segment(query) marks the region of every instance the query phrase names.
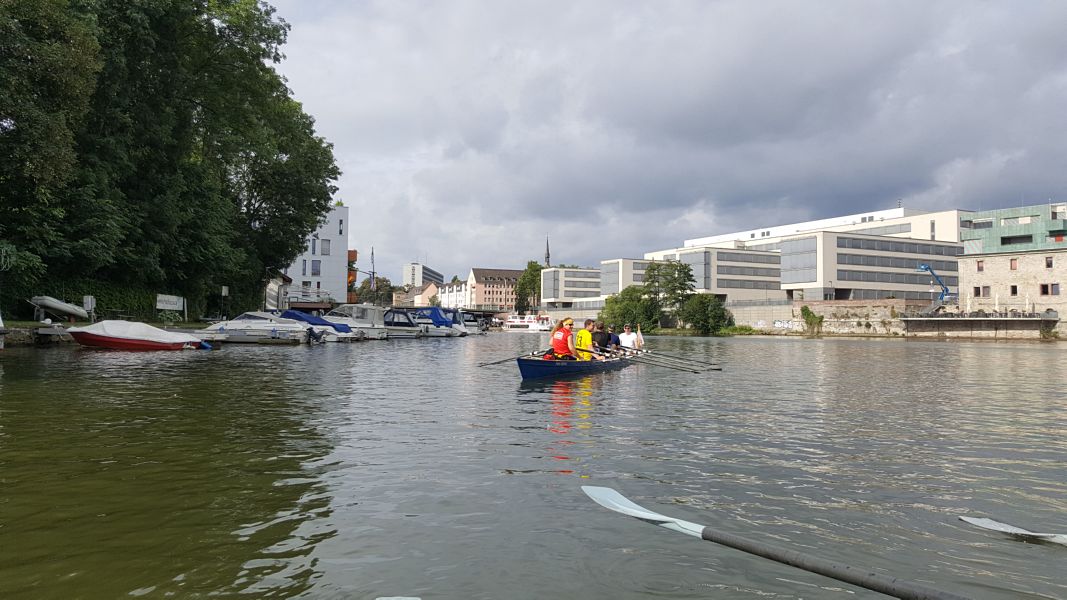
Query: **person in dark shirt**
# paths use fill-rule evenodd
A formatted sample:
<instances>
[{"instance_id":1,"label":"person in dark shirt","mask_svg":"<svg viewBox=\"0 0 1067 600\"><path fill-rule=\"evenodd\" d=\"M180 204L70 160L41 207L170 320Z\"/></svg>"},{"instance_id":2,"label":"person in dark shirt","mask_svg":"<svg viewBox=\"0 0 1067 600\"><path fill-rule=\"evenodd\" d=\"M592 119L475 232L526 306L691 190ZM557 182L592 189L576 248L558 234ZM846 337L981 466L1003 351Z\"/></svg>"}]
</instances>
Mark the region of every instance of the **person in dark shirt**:
<instances>
[{"instance_id":1,"label":"person in dark shirt","mask_svg":"<svg viewBox=\"0 0 1067 600\"><path fill-rule=\"evenodd\" d=\"M617 349L621 344L621 340L619 336L615 332L613 326L609 326L608 330L611 340L611 345L612 349Z\"/></svg>"},{"instance_id":2,"label":"person in dark shirt","mask_svg":"<svg viewBox=\"0 0 1067 600\"><path fill-rule=\"evenodd\" d=\"M612 349L612 343L610 334L606 330L605 325L602 321L596 323L594 329L592 336L593 341L599 348L606 349Z\"/></svg>"}]
</instances>

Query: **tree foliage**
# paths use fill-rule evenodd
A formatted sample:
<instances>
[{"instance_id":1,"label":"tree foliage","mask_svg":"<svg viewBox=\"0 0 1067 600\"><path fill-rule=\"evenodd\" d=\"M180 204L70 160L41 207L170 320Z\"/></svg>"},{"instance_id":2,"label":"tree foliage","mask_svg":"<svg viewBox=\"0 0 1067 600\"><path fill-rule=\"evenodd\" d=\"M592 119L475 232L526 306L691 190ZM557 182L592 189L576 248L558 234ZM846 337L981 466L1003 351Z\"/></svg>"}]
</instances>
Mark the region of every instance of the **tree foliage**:
<instances>
[{"instance_id":1,"label":"tree foliage","mask_svg":"<svg viewBox=\"0 0 1067 600\"><path fill-rule=\"evenodd\" d=\"M720 330L734 325L733 317L727 309L721 299L711 294L694 294L687 299L679 312L679 317L691 327L697 330L703 335L717 334Z\"/></svg>"},{"instance_id":2,"label":"tree foliage","mask_svg":"<svg viewBox=\"0 0 1067 600\"><path fill-rule=\"evenodd\" d=\"M269 270L282 270L303 250L305 240L328 213L339 174L330 145L315 133L313 119L303 112L274 68L289 28L263 3L243 0L20 0L0 3L0 183L0 237L15 250L24 289L44 278L83 276L114 283L148 287L195 298L228 284L238 297L257 298Z\"/></svg>"},{"instance_id":3,"label":"tree foliage","mask_svg":"<svg viewBox=\"0 0 1067 600\"><path fill-rule=\"evenodd\" d=\"M403 288L399 287L394 287L388 278L376 276L373 280L374 285L372 290L372 281L371 277L365 278L360 284L356 290L358 302L372 304L380 306L387 306L392 305L393 293Z\"/></svg>"},{"instance_id":4,"label":"tree foliage","mask_svg":"<svg viewBox=\"0 0 1067 600\"><path fill-rule=\"evenodd\" d=\"M651 333L657 329L663 316L662 305L657 295L650 293L648 289L640 285L633 285L624 289L619 293L608 297L605 301L605 306L599 315L597 319L619 329L626 324L640 325L643 332Z\"/></svg>"},{"instance_id":5,"label":"tree foliage","mask_svg":"<svg viewBox=\"0 0 1067 600\"><path fill-rule=\"evenodd\" d=\"M654 262L649 263L644 275L645 281L644 286L648 293L660 298L664 308L676 315L680 314L682 308L686 302L693 294L695 289L692 269L689 264L676 261Z\"/></svg>"},{"instance_id":6,"label":"tree foliage","mask_svg":"<svg viewBox=\"0 0 1067 600\"><path fill-rule=\"evenodd\" d=\"M536 311L540 303L540 294L542 265L535 261L528 261L526 268L522 275L518 279L515 288L515 309L518 314L523 315L530 311Z\"/></svg>"}]
</instances>

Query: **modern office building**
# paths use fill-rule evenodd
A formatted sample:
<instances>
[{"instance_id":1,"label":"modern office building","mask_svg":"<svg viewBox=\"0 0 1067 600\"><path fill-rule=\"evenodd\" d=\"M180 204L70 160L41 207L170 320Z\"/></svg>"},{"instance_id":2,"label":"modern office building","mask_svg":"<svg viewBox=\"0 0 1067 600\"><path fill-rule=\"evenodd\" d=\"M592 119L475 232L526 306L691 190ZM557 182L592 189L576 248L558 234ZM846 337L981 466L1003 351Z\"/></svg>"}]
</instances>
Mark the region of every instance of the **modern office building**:
<instances>
[{"instance_id":1,"label":"modern office building","mask_svg":"<svg viewBox=\"0 0 1067 600\"><path fill-rule=\"evenodd\" d=\"M787 298L780 288L780 267L781 257L778 252L763 250L749 250L734 242L720 242L722 247L686 247L645 253L646 259L661 261L678 261L690 265L693 273L695 292L714 294L725 301L780 300Z\"/></svg>"},{"instance_id":2,"label":"modern office building","mask_svg":"<svg viewBox=\"0 0 1067 600\"><path fill-rule=\"evenodd\" d=\"M440 272L419 263L408 263L402 266L402 272L401 285L417 287L432 283L440 286L444 284L443 276Z\"/></svg>"},{"instance_id":3,"label":"modern office building","mask_svg":"<svg viewBox=\"0 0 1067 600\"><path fill-rule=\"evenodd\" d=\"M348 267L348 206L333 206L324 224L308 237L305 250L293 263L282 272L294 281L288 288L288 302L344 303L347 299Z\"/></svg>"},{"instance_id":4,"label":"modern office building","mask_svg":"<svg viewBox=\"0 0 1067 600\"><path fill-rule=\"evenodd\" d=\"M541 274L541 306L547 309L558 308L571 308L575 301L598 297L601 295L601 270L590 268L562 268L555 267L542 269Z\"/></svg>"},{"instance_id":5,"label":"modern office building","mask_svg":"<svg viewBox=\"0 0 1067 600\"><path fill-rule=\"evenodd\" d=\"M1067 203L1061 202L972 213L961 222L964 254L960 258L961 281L960 298L961 308L968 312L980 310L991 311L1043 312L1050 309L1063 315L1067 308L1063 286L1067 283Z\"/></svg>"}]
</instances>

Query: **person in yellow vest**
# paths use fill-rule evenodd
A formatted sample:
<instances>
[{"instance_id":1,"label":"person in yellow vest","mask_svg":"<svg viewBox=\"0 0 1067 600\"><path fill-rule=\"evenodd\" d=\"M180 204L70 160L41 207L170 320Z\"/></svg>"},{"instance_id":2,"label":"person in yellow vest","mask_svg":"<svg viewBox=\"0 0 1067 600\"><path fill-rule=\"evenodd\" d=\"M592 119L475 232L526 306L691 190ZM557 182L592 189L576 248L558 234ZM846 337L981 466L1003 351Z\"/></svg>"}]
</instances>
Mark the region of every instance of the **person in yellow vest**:
<instances>
[{"instance_id":1,"label":"person in yellow vest","mask_svg":"<svg viewBox=\"0 0 1067 600\"><path fill-rule=\"evenodd\" d=\"M593 351L593 344L592 333L595 322L593 319L586 319L584 323L584 328L578 331L575 342L575 346L579 360L599 360L604 357Z\"/></svg>"}]
</instances>

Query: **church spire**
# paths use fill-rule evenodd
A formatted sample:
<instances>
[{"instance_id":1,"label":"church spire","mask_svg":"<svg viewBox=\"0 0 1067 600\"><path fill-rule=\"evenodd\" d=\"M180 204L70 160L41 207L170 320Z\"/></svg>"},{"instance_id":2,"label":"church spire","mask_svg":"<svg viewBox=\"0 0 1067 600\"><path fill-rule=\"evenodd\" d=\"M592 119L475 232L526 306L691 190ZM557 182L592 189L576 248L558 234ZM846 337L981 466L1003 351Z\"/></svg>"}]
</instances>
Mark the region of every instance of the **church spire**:
<instances>
[{"instance_id":1,"label":"church spire","mask_svg":"<svg viewBox=\"0 0 1067 600\"><path fill-rule=\"evenodd\" d=\"M546 244L545 263L545 267L551 267L550 260L549 238L546 234Z\"/></svg>"}]
</instances>

